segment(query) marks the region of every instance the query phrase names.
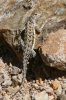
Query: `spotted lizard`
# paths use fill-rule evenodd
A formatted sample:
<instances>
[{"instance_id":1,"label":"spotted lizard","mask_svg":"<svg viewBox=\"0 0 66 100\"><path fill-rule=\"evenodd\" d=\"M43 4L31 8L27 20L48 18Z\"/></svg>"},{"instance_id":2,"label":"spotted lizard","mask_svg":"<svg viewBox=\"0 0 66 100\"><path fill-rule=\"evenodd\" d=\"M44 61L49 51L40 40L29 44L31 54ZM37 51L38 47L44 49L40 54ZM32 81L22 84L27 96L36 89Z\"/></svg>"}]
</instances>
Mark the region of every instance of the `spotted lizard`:
<instances>
[{"instance_id":1,"label":"spotted lizard","mask_svg":"<svg viewBox=\"0 0 66 100\"><path fill-rule=\"evenodd\" d=\"M30 17L29 19L28 17L28 20L25 26L25 32L24 45L23 58L23 72L24 78L23 76L24 80L26 79L27 65L29 64L29 60L31 57L35 57L36 56L36 52L34 51L35 39L35 35L36 37L35 32L35 22L33 18L34 17Z\"/></svg>"}]
</instances>

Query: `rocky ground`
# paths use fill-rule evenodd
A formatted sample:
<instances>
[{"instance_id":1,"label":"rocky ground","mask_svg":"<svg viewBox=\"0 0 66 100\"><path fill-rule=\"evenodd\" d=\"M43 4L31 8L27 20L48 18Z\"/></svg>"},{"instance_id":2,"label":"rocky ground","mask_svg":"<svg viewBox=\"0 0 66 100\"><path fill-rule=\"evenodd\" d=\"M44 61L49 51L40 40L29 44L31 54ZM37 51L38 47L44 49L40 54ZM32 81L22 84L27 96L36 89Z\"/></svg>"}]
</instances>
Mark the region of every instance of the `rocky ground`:
<instances>
[{"instance_id":1,"label":"rocky ground","mask_svg":"<svg viewBox=\"0 0 66 100\"><path fill-rule=\"evenodd\" d=\"M0 100L66 100L66 77L65 73L66 73L65 71L61 71L54 68L51 68L45 65L42 61L38 52L39 51L35 51L37 52L37 57L36 55L35 59L31 59L30 63L28 67L27 76L27 80L25 84L23 86L22 83L22 78L21 67L20 69L21 64L18 62L20 64L17 64L17 60L13 52L8 49L4 43L0 41Z\"/></svg>"}]
</instances>

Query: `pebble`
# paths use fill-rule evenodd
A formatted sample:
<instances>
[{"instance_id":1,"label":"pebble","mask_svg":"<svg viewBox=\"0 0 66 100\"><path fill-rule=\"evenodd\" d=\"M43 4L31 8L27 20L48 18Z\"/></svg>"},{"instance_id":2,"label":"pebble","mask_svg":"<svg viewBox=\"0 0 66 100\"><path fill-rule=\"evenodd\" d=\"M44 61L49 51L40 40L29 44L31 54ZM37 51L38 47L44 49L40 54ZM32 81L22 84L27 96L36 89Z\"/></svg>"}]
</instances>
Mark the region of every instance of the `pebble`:
<instances>
[{"instance_id":1,"label":"pebble","mask_svg":"<svg viewBox=\"0 0 66 100\"><path fill-rule=\"evenodd\" d=\"M3 100L3 97L0 93L0 100Z\"/></svg>"},{"instance_id":2,"label":"pebble","mask_svg":"<svg viewBox=\"0 0 66 100\"><path fill-rule=\"evenodd\" d=\"M54 92L53 93L53 88L52 88L49 86L47 86L45 90L47 93L53 94Z\"/></svg>"},{"instance_id":3,"label":"pebble","mask_svg":"<svg viewBox=\"0 0 66 100\"><path fill-rule=\"evenodd\" d=\"M51 85L54 90L57 90L60 84L60 83L56 78L55 81L52 81Z\"/></svg>"},{"instance_id":4,"label":"pebble","mask_svg":"<svg viewBox=\"0 0 66 100\"><path fill-rule=\"evenodd\" d=\"M3 98L3 100L10 100L10 95L9 97L6 93Z\"/></svg>"},{"instance_id":5,"label":"pebble","mask_svg":"<svg viewBox=\"0 0 66 100\"><path fill-rule=\"evenodd\" d=\"M22 71L17 67L16 66L12 66L12 64L10 64L10 66L9 70L10 74L15 75L16 75Z\"/></svg>"},{"instance_id":6,"label":"pebble","mask_svg":"<svg viewBox=\"0 0 66 100\"><path fill-rule=\"evenodd\" d=\"M14 94L19 90L19 86L13 87L11 86L7 88L6 91L7 91L9 95L13 95Z\"/></svg>"},{"instance_id":7,"label":"pebble","mask_svg":"<svg viewBox=\"0 0 66 100\"><path fill-rule=\"evenodd\" d=\"M64 84L65 82L66 84L66 79L65 78L62 80Z\"/></svg>"},{"instance_id":8,"label":"pebble","mask_svg":"<svg viewBox=\"0 0 66 100\"><path fill-rule=\"evenodd\" d=\"M11 79L7 71L5 71L4 74L4 82L1 84L4 86L10 86L12 83Z\"/></svg>"},{"instance_id":9,"label":"pebble","mask_svg":"<svg viewBox=\"0 0 66 100\"><path fill-rule=\"evenodd\" d=\"M66 94L61 94L59 97L60 100L66 100Z\"/></svg>"},{"instance_id":10,"label":"pebble","mask_svg":"<svg viewBox=\"0 0 66 100\"><path fill-rule=\"evenodd\" d=\"M48 94L44 91L41 92L35 95L35 99L33 100L49 100Z\"/></svg>"},{"instance_id":11,"label":"pebble","mask_svg":"<svg viewBox=\"0 0 66 100\"><path fill-rule=\"evenodd\" d=\"M57 96L61 95L62 91L62 88L60 84L58 88L56 91L55 91Z\"/></svg>"},{"instance_id":12,"label":"pebble","mask_svg":"<svg viewBox=\"0 0 66 100\"><path fill-rule=\"evenodd\" d=\"M54 96L52 95L50 95L49 98L49 100L54 100Z\"/></svg>"},{"instance_id":13,"label":"pebble","mask_svg":"<svg viewBox=\"0 0 66 100\"><path fill-rule=\"evenodd\" d=\"M21 85L22 81L22 74L18 74L17 79L18 77L18 81Z\"/></svg>"}]
</instances>

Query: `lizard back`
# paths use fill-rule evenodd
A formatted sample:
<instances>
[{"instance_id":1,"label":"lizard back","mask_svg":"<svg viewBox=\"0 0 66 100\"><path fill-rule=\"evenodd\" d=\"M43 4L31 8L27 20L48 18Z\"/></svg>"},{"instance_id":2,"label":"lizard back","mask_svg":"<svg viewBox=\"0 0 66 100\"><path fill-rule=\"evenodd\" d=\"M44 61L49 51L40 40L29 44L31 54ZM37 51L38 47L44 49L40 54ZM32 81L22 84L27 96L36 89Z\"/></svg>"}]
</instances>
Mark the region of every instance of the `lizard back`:
<instances>
[{"instance_id":1,"label":"lizard back","mask_svg":"<svg viewBox=\"0 0 66 100\"><path fill-rule=\"evenodd\" d=\"M25 30L25 34L24 38L25 36L24 41L24 47L23 60L23 70L24 80L26 78L27 64L29 64L29 59L33 54L32 55L33 51L33 50L35 42L35 32L34 23L32 19L33 18L29 18L26 24Z\"/></svg>"}]
</instances>

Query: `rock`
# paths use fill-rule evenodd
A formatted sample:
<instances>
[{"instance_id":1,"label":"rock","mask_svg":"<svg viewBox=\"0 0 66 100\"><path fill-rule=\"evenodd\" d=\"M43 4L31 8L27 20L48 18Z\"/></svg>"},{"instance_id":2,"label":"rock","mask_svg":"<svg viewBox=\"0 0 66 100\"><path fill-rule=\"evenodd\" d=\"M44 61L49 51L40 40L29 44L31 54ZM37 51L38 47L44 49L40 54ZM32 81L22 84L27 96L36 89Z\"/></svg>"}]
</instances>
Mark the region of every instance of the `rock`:
<instances>
[{"instance_id":1,"label":"rock","mask_svg":"<svg viewBox=\"0 0 66 100\"><path fill-rule=\"evenodd\" d=\"M66 85L66 78L62 79L63 83L65 83Z\"/></svg>"},{"instance_id":2,"label":"rock","mask_svg":"<svg viewBox=\"0 0 66 100\"><path fill-rule=\"evenodd\" d=\"M51 84L52 87L57 95L58 97L62 92L62 87L60 81L59 82L56 78Z\"/></svg>"},{"instance_id":3,"label":"rock","mask_svg":"<svg viewBox=\"0 0 66 100\"><path fill-rule=\"evenodd\" d=\"M16 74L15 76L12 76L12 78L13 82L17 84L18 83Z\"/></svg>"},{"instance_id":4,"label":"rock","mask_svg":"<svg viewBox=\"0 0 66 100\"><path fill-rule=\"evenodd\" d=\"M9 72L11 75L18 75L21 71L18 67L10 65Z\"/></svg>"},{"instance_id":5,"label":"rock","mask_svg":"<svg viewBox=\"0 0 66 100\"><path fill-rule=\"evenodd\" d=\"M22 74L18 74L17 79L18 77L18 83L20 83L21 85L23 77Z\"/></svg>"},{"instance_id":6,"label":"rock","mask_svg":"<svg viewBox=\"0 0 66 100\"><path fill-rule=\"evenodd\" d=\"M48 98L48 94L44 91L41 92L37 94L36 94L34 98L36 99L34 100L50 100Z\"/></svg>"},{"instance_id":7,"label":"rock","mask_svg":"<svg viewBox=\"0 0 66 100\"><path fill-rule=\"evenodd\" d=\"M22 19L24 18L22 17L28 17L26 16L25 15L27 11L24 10L23 5L23 0L15 0L15 3L14 0L9 0L11 1L6 0L6 1L1 3L0 16L0 23L1 27L0 28L1 30L4 25L4 29L17 29L21 27L22 30L24 28ZM21 20L19 23L20 18ZM20 12L22 13L19 13ZM17 21L17 19L18 19L18 20ZM11 22L12 22L12 23L11 24Z\"/></svg>"},{"instance_id":8,"label":"rock","mask_svg":"<svg viewBox=\"0 0 66 100\"><path fill-rule=\"evenodd\" d=\"M16 75L12 76L12 79L15 84L21 84L22 82L22 74L18 74L16 77Z\"/></svg>"},{"instance_id":9,"label":"rock","mask_svg":"<svg viewBox=\"0 0 66 100\"><path fill-rule=\"evenodd\" d=\"M16 93L18 92L19 88L19 86L15 86L17 87L12 88L14 87L9 87L5 90L9 93L7 94L12 96L11 97Z\"/></svg>"},{"instance_id":10,"label":"rock","mask_svg":"<svg viewBox=\"0 0 66 100\"><path fill-rule=\"evenodd\" d=\"M3 100L3 98L1 94L0 95L0 100Z\"/></svg>"},{"instance_id":11,"label":"rock","mask_svg":"<svg viewBox=\"0 0 66 100\"><path fill-rule=\"evenodd\" d=\"M23 99L26 100L31 100L30 97L30 95L28 94L26 94ZM21 100L22 100L22 99L21 98Z\"/></svg>"},{"instance_id":12,"label":"rock","mask_svg":"<svg viewBox=\"0 0 66 100\"><path fill-rule=\"evenodd\" d=\"M41 85L43 85L43 81L42 78L38 78L40 79L36 80L36 84Z\"/></svg>"},{"instance_id":13,"label":"rock","mask_svg":"<svg viewBox=\"0 0 66 100\"><path fill-rule=\"evenodd\" d=\"M6 87L11 85L12 83L9 73L5 70L3 77L4 77L4 82L1 84Z\"/></svg>"},{"instance_id":14,"label":"rock","mask_svg":"<svg viewBox=\"0 0 66 100\"><path fill-rule=\"evenodd\" d=\"M0 59L0 73L3 73L5 65L5 62L4 64L2 59Z\"/></svg>"},{"instance_id":15,"label":"rock","mask_svg":"<svg viewBox=\"0 0 66 100\"><path fill-rule=\"evenodd\" d=\"M3 80L3 76L4 75L0 74L0 85L3 83L4 79Z\"/></svg>"},{"instance_id":16,"label":"rock","mask_svg":"<svg viewBox=\"0 0 66 100\"><path fill-rule=\"evenodd\" d=\"M54 89L49 86L46 86L45 91L50 94L54 94L53 90Z\"/></svg>"},{"instance_id":17,"label":"rock","mask_svg":"<svg viewBox=\"0 0 66 100\"><path fill-rule=\"evenodd\" d=\"M0 84L0 93L2 90L2 86Z\"/></svg>"},{"instance_id":18,"label":"rock","mask_svg":"<svg viewBox=\"0 0 66 100\"><path fill-rule=\"evenodd\" d=\"M33 88L38 89L38 84L34 83L32 85Z\"/></svg>"},{"instance_id":19,"label":"rock","mask_svg":"<svg viewBox=\"0 0 66 100\"><path fill-rule=\"evenodd\" d=\"M9 97L6 93L5 96L4 95L3 100L10 100L10 95Z\"/></svg>"},{"instance_id":20,"label":"rock","mask_svg":"<svg viewBox=\"0 0 66 100\"><path fill-rule=\"evenodd\" d=\"M59 97L60 100L66 100L66 94L61 94Z\"/></svg>"},{"instance_id":21,"label":"rock","mask_svg":"<svg viewBox=\"0 0 66 100\"><path fill-rule=\"evenodd\" d=\"M52 95L50 95L49 98L49 100L54 100L54 96Z\"/></svg>"},{"instance_id":22,"label":"rock","mask_svg":"<svg viewBox=\"0 0 66 100\"><path fill-rule=\"evenodd\" d=\"M51 85L54 90L57 90L60 84L60 83L57 79L54 81L52 81Z\"/></svg>"},{"instance_id":23,"label":"rock","mask_svg":"<svg viewBox=\"0 0 66 100\"><path fill-rule=\"evenodd\" d=\"M60 84L57 90L55 90L55 92L57 96L61 95L62 91L62 88Z\"/></svg>"},{"instance_id":24,"label":"rock","mask_svg":"<svg viewBox=\"0 0 66 100\"><path fill-rule=\"evenodd\" d=\"M44 62L48 65L52 67L58 68L58 69L62 70L66 70L66 30L64 29L59 29L59 30L55 32L51 32L46 39L43 44L41 48L41 53L40 51L41 55L41 56Z\"/></svg>"}]
</instances>

